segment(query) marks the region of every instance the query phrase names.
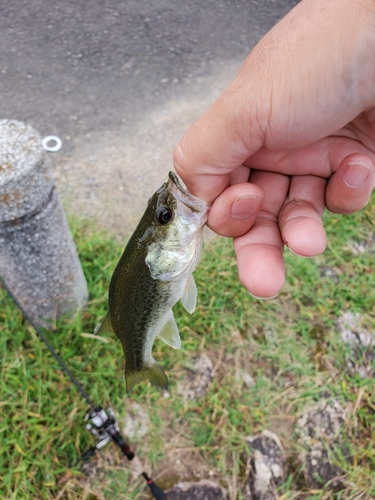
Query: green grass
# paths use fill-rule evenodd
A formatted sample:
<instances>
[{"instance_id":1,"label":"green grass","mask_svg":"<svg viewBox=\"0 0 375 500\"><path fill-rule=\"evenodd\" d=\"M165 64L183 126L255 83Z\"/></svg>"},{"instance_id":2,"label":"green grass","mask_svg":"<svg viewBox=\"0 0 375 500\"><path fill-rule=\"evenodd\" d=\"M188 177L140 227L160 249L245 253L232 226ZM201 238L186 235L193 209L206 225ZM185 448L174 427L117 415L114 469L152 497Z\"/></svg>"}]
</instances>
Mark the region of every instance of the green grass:
<instances>
[{"instance_id":1,"label":"green grass","mask_svg":"<svg viewBox=\"0 0 375 500\"><path fill-rule=\"evenodd\" d=\"M355 216L341 217L326 213L325 221L330 243L325 255L312 259L302 259L286 251L287 284L278 298L265 302L252 299L239 282L230 240L217 239L207 244L195 275L199 293L199 302L196 312L190 317L179 304L174 310L184 344L178 352L157 341L153 353L167 371L171 383L170 398L163 398L157 390L144 383L137 386L129 398L125 394L122 347L116 338L107 336L108 342L86 337L82 333L92 333L95 326L105 315L109 280L122 249L109 235L96 232L88 222L73 228L77 246L90 291L90 301L86 309L73 321L60 322L55 332L47 332L47 337L94 400L105 406L111 404L121 419L135 400L150 416L150 427L147 436L132 443L148 471L155 475L164 487L178 480L174 470L179 460L193 479L212 477L226 488L231 499L240 499L246 468L246 436L272 427L275 417L287 424L297 418L327 390L346 407L356 405L356 415L351 415L345 426L345 443L351 451L351 462L337 455L337 463L348 473L345 489L334 498L370 498L375 495L375 381L350 375L346 366L347 349L340 341L336 325L337 318L346 310L359 311L374 328L375 320L374 254L368 252L354 257L347 246L348 240L365 241L373 231L375 200L366 209ZM91 472L89 479L81 473L79 466L71 467L93 442L82 421L88 407L4 291L0 289L0 351L2 372L0 382L0 497L6 499L142 499L147 492L142 481L132 476L127 461L110 445L87 466ZM280 488L280 498L321 499L334 497L327 489L311 490L304 484L302 471L296 459L300 449L293 433L286 431L280 434L288 456L289 478ZM185 373L194 356L206 352L215 367L215 376L204 397L187 401L178 394L178 385L186 386ZM246 387L236 375L238 367L252 375L255 384ZM322 273L327 267L336 271L335 281Z\"/></svg>"}]
</instances>

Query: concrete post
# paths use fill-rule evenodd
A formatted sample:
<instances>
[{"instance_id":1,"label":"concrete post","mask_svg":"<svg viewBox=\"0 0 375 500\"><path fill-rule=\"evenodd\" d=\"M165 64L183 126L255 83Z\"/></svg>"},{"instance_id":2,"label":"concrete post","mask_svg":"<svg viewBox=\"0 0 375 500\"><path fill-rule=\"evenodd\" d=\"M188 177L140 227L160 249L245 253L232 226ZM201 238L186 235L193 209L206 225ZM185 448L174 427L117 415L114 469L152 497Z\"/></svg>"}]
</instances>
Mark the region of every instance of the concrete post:
<instances>
[{"instance_id":1,"label":"concrete post","mask_svg":"<svg viewBox=\"0 0 375 500\"><path fill-rule=\"evenodd\" d=\"M87 286L65 215L56 190L48 160L42 146L42 139L39 133L30 126L16 120L0 120L0 273L36 322L43 327L52 328L57 317L71 317L86 303L88 296Z\"/></svg>"}]
</instances>

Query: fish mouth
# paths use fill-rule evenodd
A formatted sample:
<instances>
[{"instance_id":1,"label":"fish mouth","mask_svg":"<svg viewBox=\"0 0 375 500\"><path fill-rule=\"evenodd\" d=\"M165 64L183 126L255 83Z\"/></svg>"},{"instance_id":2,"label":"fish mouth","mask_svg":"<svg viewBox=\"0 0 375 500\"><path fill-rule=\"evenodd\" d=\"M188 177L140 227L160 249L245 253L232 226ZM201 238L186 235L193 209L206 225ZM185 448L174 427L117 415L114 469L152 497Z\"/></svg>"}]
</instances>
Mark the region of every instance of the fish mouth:
<instances>
[{"instance_id":1,"label":"fish mouth","mask_svg":"<svg viewBox=\"0 0 375 500\"><path fill-rule=\"evenodd\" d=\"M177 201L182 203L194 213L206 215L210 207L205 201L191 194L182 184L180 179L174 172L170 171L169 174L168 188L169 188Z\"/></svg>"}]
</instances>

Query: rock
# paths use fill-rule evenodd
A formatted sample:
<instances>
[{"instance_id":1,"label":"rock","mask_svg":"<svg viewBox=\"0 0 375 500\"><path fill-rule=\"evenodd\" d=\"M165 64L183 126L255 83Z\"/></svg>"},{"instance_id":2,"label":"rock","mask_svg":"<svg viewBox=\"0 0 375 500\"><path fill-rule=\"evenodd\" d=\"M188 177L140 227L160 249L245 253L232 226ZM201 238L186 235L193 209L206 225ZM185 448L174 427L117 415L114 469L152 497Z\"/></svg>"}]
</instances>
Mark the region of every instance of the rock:
<instances>
[{"instance_id":1,"label":"rock","mask_svg":"<svg viewBox=\"0 0 375 500\"><path fill-rule=\"evenodd\" d=\"M307 412L298 420L296 430L297 435L304 449L299 458L304 465L305 469L305 479L308 486L315 488L321 488L329 483L330 489L336 489L342 487L343 472L338 466L333 463L333 451L340 449L340 453L347 454L340 435L340 431L346 419L346 414L344 409L338 401L325 399Z\"/></svg>"},{"instance_id":2,"label":"rock","mask_svg":"<svg viewBox=\"0 0 375 500\"><path fill-rule=\"evenodd\" d=\"M359 374L361 378L371 377L375 379L375 331L366 326L364 316L358 313L347 311L337 321L338 328L343 342L351 346L351 353L347 358L347 362L350 372Z\"/></svg>"},{"instance_id":3,"label":"rock","mask_svg":"<svg viewBox=\"0 0 375 500\"><path fill-rule=\"evenodd\" d=\"M355 255L359 255L367 253L371 254L375 253L375 233L370 233L365 240L358 241L350 240L348 241L346 246L347 246L350 251Z\"/></svg>"},{"instance_id":4,"label":"rock","mask_svg":"<svg viewBox=\"0 0 375 500\"><path fill-rule=\"evenodd\" d=\"M325 265L320 268L320 276L324 278L327 278L331 280L336 284L339 282L339 273L337 269Z\"/></svg>"},{"instance_id":5,"label":"rock","mask_svg":"<svg viewBox=\"0 0 375 500\"><path fill-rule=\"evenodd\" d=\"M283 448L277 435L269 430L264 430L261 435L247 437L246 441L249 446L251 453L251 470L247 481L245 494L248 500L274 500L278 498L277 487L285 481L286 477L286 466Z\"/></svg>"},{"instance_id":6,"label":"rock","mask_svg":"<svg viewBox=\"0 0 375 500\"><path fill-rule=\"evenodd\" d=\"M255 384L255 381L251 374L247 372L241 368L237 368L235 372L235 380L239 382L241 382L248 387L249 387Z\"/></svg>"},{"instance_id":7,"label":"rock","mask_svg":"<svg viewBox=\"0 0 375 500\"><path fill-rule=\"evenodd\" d=\"M147 435L149 429L150 423L149 415L147 413L140 405L134 402L126 408L126 416L122 419L121 423L122 429L123 434L130 440L137 439L141 438Z\"/></svg>"},{"instance_id":8,"label":"rock","mask_svg":"<svg viewBox=\"0 0 375 500\"><path fill-rule=\"evenodd\" d=\"M166 492L166 496L167 500L224 500L223 492L220 486L216 483L212 481L208 480L202 480L198 482L188 482L180 483L175 486L171 489Z\"/></svg>"},{"instance_id":9,"label":"rock","mask_svg":"<svg viewBox=\"0 0 375 500\"><path fill-rule=\"evenodd\" d=\"M189 367L186 376L186 382L179 384L177 392L187 399L193 399L204 396L212 379L213 364L209 357L205 354L201 354Z\"/></svg>"}]
</instances>

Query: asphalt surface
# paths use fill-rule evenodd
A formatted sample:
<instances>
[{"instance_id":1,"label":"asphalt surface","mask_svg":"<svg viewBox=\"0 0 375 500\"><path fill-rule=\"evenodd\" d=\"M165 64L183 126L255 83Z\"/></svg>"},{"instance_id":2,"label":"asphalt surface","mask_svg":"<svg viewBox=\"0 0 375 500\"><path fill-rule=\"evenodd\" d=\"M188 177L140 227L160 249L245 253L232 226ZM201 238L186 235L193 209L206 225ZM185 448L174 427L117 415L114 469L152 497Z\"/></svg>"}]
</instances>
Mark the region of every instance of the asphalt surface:
<instances>
[{"instance_id":1,"label":"asphalt surface","mask_svg":"<svg viewBox=\"0 0 375 500\"><path fill-rule=\"evenodd\" d=\"M233 78L249 51L266 32L296 4L296 0L168 0L63 0L13 0L0 4L0 117L22 120L34 126L44 135L56 134L63 140L63 148L54 156L57 185L68 211L93 218L99 223L114 230L122 237L133 229L149 196L164 180L171 165L173 146L184 131L214 100Z\"/></svg>"}]
</instances>

